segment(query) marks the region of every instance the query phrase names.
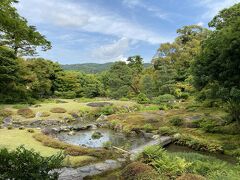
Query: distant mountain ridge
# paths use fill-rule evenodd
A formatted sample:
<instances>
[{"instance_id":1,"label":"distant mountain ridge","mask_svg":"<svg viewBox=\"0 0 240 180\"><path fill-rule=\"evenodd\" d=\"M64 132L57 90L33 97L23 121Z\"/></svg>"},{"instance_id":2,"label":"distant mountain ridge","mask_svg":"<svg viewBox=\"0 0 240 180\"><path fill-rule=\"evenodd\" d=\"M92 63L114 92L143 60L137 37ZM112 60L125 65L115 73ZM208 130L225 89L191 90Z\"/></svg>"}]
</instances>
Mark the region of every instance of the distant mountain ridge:
<instances>
[{"instance_id":1,"label":"distant mountain ridge","mask_svg":"<svg viewBox=\"0 0 240 180\"><path fill-rule=\"evenodd\" d=\"M114 63L115 62L111 62L102 64L95 63L91 63L75 64L71 64L61 65L61 67L65 70L80 71L86 73L90 73L94 74L96 73L100 73L104 71L109 70L110 68ZM144 63L144 67L146 68L152 65L149 63Z\"/></svg>"}]
</instances>

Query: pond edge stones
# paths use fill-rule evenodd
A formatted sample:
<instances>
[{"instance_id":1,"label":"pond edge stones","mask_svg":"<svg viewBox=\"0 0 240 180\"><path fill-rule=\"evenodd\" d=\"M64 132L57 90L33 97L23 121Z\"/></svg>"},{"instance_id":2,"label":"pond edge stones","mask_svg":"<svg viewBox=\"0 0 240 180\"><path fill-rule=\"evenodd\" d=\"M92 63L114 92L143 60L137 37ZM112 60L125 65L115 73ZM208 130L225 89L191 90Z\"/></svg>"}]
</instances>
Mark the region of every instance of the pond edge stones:
<instances>
[{"instance_id":1,"label":"pond edge stones","mask_svg":"<svg viewBox=\"0 0 240 180\"><path fill-rule=\"evenodd\" d=\"M103 173L107 171L110 171L115 169L120 168L125 161L118 159L120 160L106 160L103 162L98 163L90 165L88 165L74 169L75 168L64 168L57 170L56 171L61 174L59 174L59 180L82 180L84 177L97 175Z\"/></svg>"}]
</instances>

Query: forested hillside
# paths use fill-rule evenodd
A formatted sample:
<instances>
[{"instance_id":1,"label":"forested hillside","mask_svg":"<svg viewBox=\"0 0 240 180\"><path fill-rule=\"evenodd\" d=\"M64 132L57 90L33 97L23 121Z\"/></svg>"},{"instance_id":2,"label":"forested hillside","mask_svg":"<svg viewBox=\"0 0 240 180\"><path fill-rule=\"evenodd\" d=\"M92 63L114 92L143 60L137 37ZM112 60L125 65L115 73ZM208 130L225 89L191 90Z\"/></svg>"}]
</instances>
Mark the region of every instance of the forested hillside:
<instances>
[{"instance_id":1,"label":"forested hillside","mask_svg":"<svg viewBox=\"0 0 240 180\"><path fill-rule=\"evenodd\" d=\"M79 71L85 73L91 74L92 72L92 74L101 73L101 72L109 70L114 63L112 62L108 63L100 64L95 63L91 63L75 64L71 64L61 65L61 66L64 70L68 70ZM144 67L146 68L152 65L149 63L144 63Z\"/></svg>"}]
</instances>

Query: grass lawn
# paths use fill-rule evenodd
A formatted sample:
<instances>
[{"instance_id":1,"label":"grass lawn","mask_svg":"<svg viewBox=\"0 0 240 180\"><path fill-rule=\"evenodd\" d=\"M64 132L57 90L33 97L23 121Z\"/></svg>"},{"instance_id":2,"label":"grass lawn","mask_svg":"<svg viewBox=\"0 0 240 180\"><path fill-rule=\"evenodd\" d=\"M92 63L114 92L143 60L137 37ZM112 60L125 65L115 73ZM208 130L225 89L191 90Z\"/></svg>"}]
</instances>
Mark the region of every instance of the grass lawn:
<instances>
[{"instance_id":1,"label":"grass lawn","mask_svg":"<svg viewBox=\"0 0 240 180\"><path fill-rule=\"evenodd\" d=\"M41 155L45 156L49 156L57 153L61 151L60 150L44 146L39 142L35 140L32 136L34 133L30 133L25 130L14 129L10 130L6 129L0 129L0 146L2 147L6 147L12 150L16 149L18 146L23 145L28 149L33 149L36 151L41 153ZM39 132L35 130L35 134L36 133Z\"/></svg>"},{"instance_id":2,"label":"grass lawn","mask_svg":"<svg viewBox=\"0 0 240 180\"><path fill-rule=\"evenodd\" d=\"M36 129L34 133L30 133L25 130L14 129L10 130L6 129L0 129L0 147L5 147L11 150L13 150L22 145L28 149L33 149L37 152L38 152L43 156L50 156L55 154L61 152L61 150L45 146L40 142L35 140L32 136L37 133L39 133L38 129L37 131ZM76 167L85 165L89 163L97 161L98 160L94 157L85 155L83 156L67 156L63 162L64 167L65 166Z\"/></svg>"},{"instance_id":3,"label":"grass lawn","mask_svg":"<svg viewBox=\"0 0 240 180\"><path fill-rule=\"evenodd\" d=\"M44 117L38 118L43 120L45 119L49 119L60 120L66 117L71 117L70 113L74 113L85 112L93 111L97 108L88 106L86 105L90 102L96 102L101 100L99 99L92 99L91 101L87 99L85 100L75 100L75 101L71 99L58 99L67 103L56 103L57 98L56 100L54 100L42 102L36 105L31 106L25 105L27 104L7 105L3 105L2 104L1 109L7 109L13 112L13 119L21 121L27 120L31 121L37 118L27 118L27 119L17 114L18 109L25 108L30 108L35 114L39 112L40 113L46 112L50 115L48 117ZM122 106L126 105L129 106L133 106L136 104L135 102L127 101L107 100L107 101L103 99L101 102L110 102L114 104L116 106ZM53 113L49 111L53 108L64 108L66 111L66 113ZM88 100L88 102L85 101Z\"/></svg>"}]
</instances>

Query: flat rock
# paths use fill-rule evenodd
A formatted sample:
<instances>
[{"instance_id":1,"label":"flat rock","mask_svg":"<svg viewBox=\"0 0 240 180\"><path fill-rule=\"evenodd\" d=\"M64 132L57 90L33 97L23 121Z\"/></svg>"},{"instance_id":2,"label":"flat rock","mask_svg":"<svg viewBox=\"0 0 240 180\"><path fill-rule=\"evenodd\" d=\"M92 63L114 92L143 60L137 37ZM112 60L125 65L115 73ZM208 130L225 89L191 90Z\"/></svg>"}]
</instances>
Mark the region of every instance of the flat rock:
<instances>
[{"instance_id":1,"label":"flat rock","mask_svg":"<svg viewBox=\"0 0 240 180\"><path fill-rule=\"evenodd\" d=\"M81 180L85 178L87 176L91 176L100 174L106 172L106 171L110 171L121 167L121 163L119 161L113 160L106 160L106 161L98 163L85 166L74 169L75 168L64 168L57 170L56 171L60 173L59 178L59 180Z\"/></svg>"},{"instance_id":2,"label":"flat rock","mask_svg":"<svg viewBox=\"0 0 240 180\"><path fill-rule=\"evenodd\" d=\"M108 105L109 106L113 105L113 103L107 102L91 102L93 103L88 103L87 106L96 107L103 107Z\"/></svg>"}]
</instances>

